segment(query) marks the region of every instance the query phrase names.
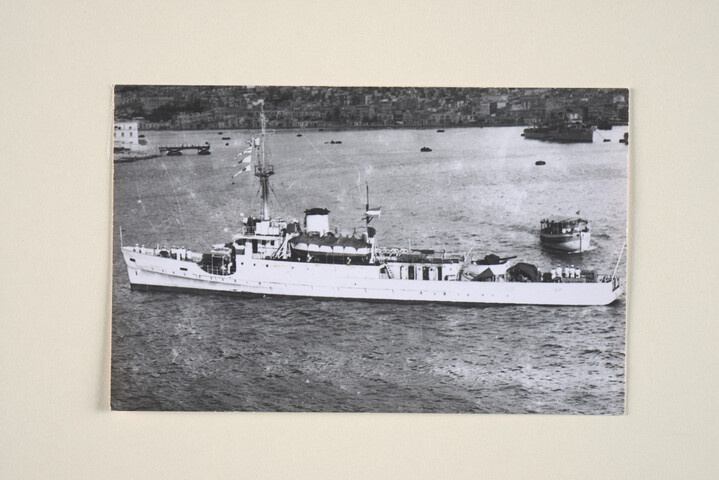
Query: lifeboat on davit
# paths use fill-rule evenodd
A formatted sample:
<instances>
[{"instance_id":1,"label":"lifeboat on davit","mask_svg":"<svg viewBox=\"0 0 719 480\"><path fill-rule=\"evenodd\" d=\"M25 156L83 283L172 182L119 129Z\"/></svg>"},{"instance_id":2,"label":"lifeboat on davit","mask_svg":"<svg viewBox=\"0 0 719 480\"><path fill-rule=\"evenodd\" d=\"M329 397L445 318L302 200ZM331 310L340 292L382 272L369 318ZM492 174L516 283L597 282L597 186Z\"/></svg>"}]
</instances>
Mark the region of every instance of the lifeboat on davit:
<instances>
[{"instance_id":1,"label":"lifeboat on davit","mask_svg":"<svg viewBox=\"0 0 719 480\"><path fill-rule=\"evenodd\" d=\"M305 211L305 232L293 238L289 242L291 258L297 261L356 264L368 263L372 253L372 245L367 234L360 238L352 236L343 236L335 234L329 230L329 210L322 208L313 208Z\"/></svg>"},{"instance_id":2,"label":"lifeboat on davit","mask_svg":"<svg viewBox=\"0 0 719 480\"><path fill-rule=\"evenodd\" d=\"M323 235L304 233L290 240L291 257L298 261L337 263L365 263L369 260L371 253L371 244L364 239L348 236L336 236L332 232L328 232Z\"/></svg>"}]
</instances>

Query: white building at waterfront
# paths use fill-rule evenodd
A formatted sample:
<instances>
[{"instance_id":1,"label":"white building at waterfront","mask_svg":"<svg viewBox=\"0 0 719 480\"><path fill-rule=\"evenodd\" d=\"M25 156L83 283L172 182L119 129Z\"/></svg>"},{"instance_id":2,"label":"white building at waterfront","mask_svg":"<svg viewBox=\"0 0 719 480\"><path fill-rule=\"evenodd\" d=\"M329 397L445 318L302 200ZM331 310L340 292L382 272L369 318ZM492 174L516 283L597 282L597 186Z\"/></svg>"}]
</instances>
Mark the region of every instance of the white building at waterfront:
<instances>
[{"instance_id":1,"label":"white building at waterfront","mask_svg":"<svg viewBox=\"0 0 719 480\"><path fill-rule=\"evenodd\" d=\"M115 151L136 151L140 150L140 145L138 129L138 122L133 120L129 120L125 121L119 121L115 122L114 131L114 147Z\"/></svg>"}]
</instances>

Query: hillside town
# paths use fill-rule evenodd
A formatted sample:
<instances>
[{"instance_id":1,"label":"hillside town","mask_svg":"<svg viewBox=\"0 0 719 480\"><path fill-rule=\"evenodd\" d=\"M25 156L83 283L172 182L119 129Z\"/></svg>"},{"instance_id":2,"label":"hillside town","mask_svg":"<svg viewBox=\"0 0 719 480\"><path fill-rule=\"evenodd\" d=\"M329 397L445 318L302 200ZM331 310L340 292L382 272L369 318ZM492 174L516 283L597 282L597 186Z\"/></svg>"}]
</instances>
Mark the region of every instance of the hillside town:
<instances>
[{"instance_id":1,"label":"hillside town","mask_svg":"<svg viewBox=\"0 0 719 480\"><path fill-rule=\"evenodd\" d=\"M240 129L258 127L260 108L264 109L270 128L422 128L464 126L516 126L538 124L558 112L570 112L585 123L594 124L602 120L617 125L628 123L628 89L492 88L325 87L247 86L127 86L115 87L115 121L135 120L141 130Z\"/></svg>"}]
</instances>

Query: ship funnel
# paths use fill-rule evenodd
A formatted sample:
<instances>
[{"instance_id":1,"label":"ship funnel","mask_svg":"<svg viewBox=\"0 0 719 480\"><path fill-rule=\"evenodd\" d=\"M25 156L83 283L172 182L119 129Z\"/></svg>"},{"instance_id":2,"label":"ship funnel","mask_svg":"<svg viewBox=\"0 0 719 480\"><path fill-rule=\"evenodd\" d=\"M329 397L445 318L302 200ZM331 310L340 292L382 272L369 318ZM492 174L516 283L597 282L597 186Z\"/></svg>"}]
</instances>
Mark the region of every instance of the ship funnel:
<instances>
[{"instance_id":1,"label":"ship funnel","mask_svg":"<svg viewBox=\"0 0 719 480\"><path fill-rule=\"evenodd\" d=\"M305 230L311 234L317 234L321 236L325 235L329 230L329 210L322 208L314 208L305 210Z\"/></svg>"}]
</instances>

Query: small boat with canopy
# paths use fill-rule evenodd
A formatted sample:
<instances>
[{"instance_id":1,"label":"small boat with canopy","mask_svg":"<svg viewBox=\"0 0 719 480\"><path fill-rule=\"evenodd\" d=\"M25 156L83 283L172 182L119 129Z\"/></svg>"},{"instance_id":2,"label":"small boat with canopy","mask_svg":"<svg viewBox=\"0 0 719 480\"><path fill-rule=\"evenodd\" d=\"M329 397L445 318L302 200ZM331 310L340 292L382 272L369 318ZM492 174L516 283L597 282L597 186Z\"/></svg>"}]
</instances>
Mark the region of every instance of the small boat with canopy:
<instances>
[{"instance_id":1,"label":"small boat with canopy","mask_svg":"<svg viewBox=\"0 0 719 480\"><path fill-rule=\"evenodd\" d=\"M541 221L540 241L542 245L548 248L569 253L581 253L592 249L590 242L590 225L588 220L578 217L560 217L556 216L546 218Z\"/></svg>"}]
</instances>

